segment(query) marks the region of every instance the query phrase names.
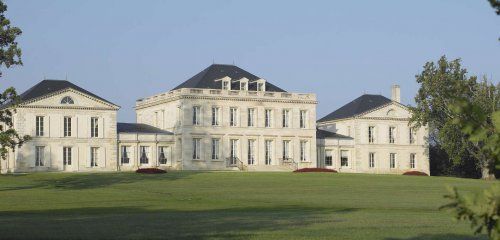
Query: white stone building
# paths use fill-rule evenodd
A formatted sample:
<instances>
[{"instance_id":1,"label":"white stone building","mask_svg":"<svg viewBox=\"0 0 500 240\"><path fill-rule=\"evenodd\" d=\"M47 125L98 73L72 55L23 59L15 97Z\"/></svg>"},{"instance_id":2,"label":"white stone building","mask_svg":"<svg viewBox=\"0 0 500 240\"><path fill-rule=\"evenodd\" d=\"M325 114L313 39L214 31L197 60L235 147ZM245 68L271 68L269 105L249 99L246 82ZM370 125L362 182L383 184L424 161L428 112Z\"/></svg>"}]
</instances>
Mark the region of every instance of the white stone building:
<instances>
[{"instance_id":1,"label":"white stone building","mask_svg":"<svg viewBox=\"0 0 500 240\"><path fill-rule=\"evenodd\" d=\"M15 129L22 135L30 135L34 138L21 147L9 153L7 159L0 159L0 172L67 171L131 171L140 168L152 167L181 170L234 170L257 171L290 171L298 168L313 167L333 168L343 172L386 173L401 173L412 169L429 173L425 128L410 132L408 125L409 112L405 106L399 103L399 88L393 90L393 101L379 95L364 95L316 122L316 108L317 102L315 94L289 93L261 78L233 65L213 64L207 68L168 92L137 100L135 108L138 123L117 123L116 116L118 106L67 81L45 80L21 94L21 102L13 116Z\"/></svg>"},{"instance_id":2,"label":"white stone building","mask_svg":"<svg viewBox=\"0 0 500 240\"><path fill-rule=\"evenodd\" d=\"M429 174L429 162L427 141L428 131L424 128L414 129L409 126L410 113L407 107L400 103L400 89L396 84L392 89L392 100L380 95L363 95L326 116L318 120L318 140L317 151L320 167L332 168L342 172L369 173L394 173L399 174L409 171L419 171Z\"/></svg>"}]
</instances>

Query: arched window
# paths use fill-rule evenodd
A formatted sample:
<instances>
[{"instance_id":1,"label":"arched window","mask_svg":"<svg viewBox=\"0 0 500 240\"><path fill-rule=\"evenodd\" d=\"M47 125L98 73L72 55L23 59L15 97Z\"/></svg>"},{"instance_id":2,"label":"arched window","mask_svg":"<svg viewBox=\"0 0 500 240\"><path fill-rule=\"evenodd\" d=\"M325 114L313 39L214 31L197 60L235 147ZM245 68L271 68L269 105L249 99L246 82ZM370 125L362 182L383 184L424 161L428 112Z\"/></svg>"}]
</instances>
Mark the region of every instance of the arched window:
<instances>
[{"instance_id":1,"label":"arched window","mask_svg":"<svg viewBox=\"0 0 500 240\"><path fill-rule=\"evenodd\" d=\"M61 104L74 104L74 102L72 98L68 96L66 96L61 100Z\"/></svg>"},{"instance_id":2,"label":"arched window","mask_svg":"<svg viewBox=\"0 0 500 240\"><path fill-rule=\"evenodd\" d=\"M390 109L387 113L387 116L394 116L395 114L395 110L394 109Z\"/></svg>"}]
</instances>

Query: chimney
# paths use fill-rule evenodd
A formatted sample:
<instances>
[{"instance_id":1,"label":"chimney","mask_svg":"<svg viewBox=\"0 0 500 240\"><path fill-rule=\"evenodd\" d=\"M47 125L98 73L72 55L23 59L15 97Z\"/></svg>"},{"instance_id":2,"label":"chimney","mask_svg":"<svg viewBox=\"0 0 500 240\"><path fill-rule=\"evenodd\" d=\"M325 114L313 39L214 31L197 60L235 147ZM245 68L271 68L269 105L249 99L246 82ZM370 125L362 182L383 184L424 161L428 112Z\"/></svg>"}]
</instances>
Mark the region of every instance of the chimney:
<instances>
[{"instance_id":1,"label":"chimney","mask_svg":"<svg viewBox=\"0 0 500 240\"><path fill-rule=\"evenodd\" d=\"M398 85L393 85L391 91L392 89L391 94L391 100L399 103L401 102L400 91L400 86Z\"/></svg>"}]
</instances>

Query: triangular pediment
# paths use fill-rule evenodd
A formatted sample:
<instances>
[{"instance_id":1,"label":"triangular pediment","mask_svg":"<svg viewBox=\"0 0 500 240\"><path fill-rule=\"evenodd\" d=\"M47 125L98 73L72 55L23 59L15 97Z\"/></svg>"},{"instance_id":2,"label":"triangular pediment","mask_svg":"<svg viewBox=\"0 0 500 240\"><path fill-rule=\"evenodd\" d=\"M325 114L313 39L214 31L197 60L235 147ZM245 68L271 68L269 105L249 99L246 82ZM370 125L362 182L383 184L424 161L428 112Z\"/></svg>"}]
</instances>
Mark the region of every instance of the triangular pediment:
<instances>
[{"instance_id":1,"label":"triangular pediment","mask_svg":"<svg viewBox=\"0 0 500 240\"><path fill-rule=\"evenodd\" d=\"M97 98L88 94L79 91L71 88L67 88L59 91L35 98L25 102L21 103L21 105L28 106L50 107L61 108L91 108L102 109L117 110L120 108L115 105ZM69 97L71 104L67 103L69 101L63 101L63 98L69 99L66 97Z\"/></svg>"},{"instance_id":2,"label":"triangular pediment","mask_svg":"<svg viewBox=\"0 0 500 240\"><path fill-rule=\"evenodd\" d=\"M403 105L396 102L391 102L384 105L361 114L357 117L364 118L394 118L405 119L410 118L411 114L407 107Z\"/></svg>"}]
</instances>

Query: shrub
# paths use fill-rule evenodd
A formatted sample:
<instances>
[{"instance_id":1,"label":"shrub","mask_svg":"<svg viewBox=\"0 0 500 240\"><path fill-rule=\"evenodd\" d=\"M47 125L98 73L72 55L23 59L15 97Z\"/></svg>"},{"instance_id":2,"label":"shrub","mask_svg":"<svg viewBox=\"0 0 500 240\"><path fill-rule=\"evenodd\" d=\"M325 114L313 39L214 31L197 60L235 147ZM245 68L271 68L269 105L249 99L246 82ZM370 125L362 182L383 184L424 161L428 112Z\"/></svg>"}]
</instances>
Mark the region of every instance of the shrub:
<instances>
[{"instance_id":1,"label":"shrub","mask_svg":"<svg viewBox=\"0 0 500 240\"><path fill-rule=\"evenodd\" d=\"M417 171L409 171L402 174L404 175L419 176L428 176L428 174L423 172Z\"/></svg>"},{"instance_id":2,"label":"shrub","mask_svg":"<svg viewBox=\"0 0 500 240\"><path fill-rule=\"evenodd\" d=\"M162 169L154 168L140 168L142 169L138 169L137 168L136 173L153 174L161 174L166 173L166 171Z\"/></svg>"},{"instance_id":3,"label":"shrub","mask_svg":"<svg viewBox=\"0 0 500 240\"><path fill-rule=\"evenodd\" d=\"M337 173L337 171L333 169L321 168L301 168L303 169L298 169L293 172L299 173L304 172L326 172Z\"/></svg>"}]
</instances>

